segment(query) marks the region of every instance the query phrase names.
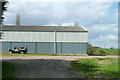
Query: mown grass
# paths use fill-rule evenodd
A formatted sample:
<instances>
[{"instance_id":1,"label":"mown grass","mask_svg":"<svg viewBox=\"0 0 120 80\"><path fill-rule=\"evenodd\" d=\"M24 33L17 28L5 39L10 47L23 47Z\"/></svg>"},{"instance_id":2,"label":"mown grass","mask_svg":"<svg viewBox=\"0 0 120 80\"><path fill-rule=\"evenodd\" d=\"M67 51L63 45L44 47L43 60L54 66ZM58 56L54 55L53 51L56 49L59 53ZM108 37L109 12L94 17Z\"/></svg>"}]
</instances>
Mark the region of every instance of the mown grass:
<instances>
[{"instance_id":1,"label":"mown grass","mask_svg":"<svg viewBox=\"0 0 120 80\"><path fill-rule=\"evenodd\" d=\"M14 64L3 61L2 62L2 80L9 80L7 79L13 80L11 79L15 78L15 70L16 68Z\"/></svg>"},{"instance_id":2,"label":"mown grass","mask_svg":"<svg viewBox=\"0 0 120 80\"><path fill-rule=\"evenodd\" d=\"M46 54L40 53L29 53L25 54L13 53L12 54L8 53L0 53L2 56L26 56L24 55L28 56L26 55L31 56L86 56L88 55L84 55L74 54L50 54L44 53Z\"/></svg>"},{"instance_id":3,"label":"mown grass","mask_svg":"<svg viewBox=\"0 0 120 80\"><path fill-rule=\"evenodd\" d=\"M73 71L76 71L78 74L80 78L118 78L118 59L108 58L93 58L91 59L83 59L75 60L71 62L71 67L69 69Z\"/></svg>"}]
</instances>

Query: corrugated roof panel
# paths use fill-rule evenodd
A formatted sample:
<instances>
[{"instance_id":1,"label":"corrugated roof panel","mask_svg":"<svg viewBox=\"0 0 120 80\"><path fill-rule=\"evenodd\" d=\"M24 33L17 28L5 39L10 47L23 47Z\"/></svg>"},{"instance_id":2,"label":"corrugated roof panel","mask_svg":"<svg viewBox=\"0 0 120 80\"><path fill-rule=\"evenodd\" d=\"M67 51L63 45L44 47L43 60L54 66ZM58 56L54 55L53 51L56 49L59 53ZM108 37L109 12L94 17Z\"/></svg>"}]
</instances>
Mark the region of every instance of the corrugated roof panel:
<instances>
[{"instance_id":1,"label":"corrugated roof panel","mask_svg":"<svg viewBox=\"0 0 120 80\"><path fill-rule=\"evenodd\" d=\"M14 26L3 26L2 29L4 31L72 31L70 32L76 31L74 32L80 31L87 32L87 30L82 27L66 26L18 26L20 27Z\"/></svg>"}]
</instances>

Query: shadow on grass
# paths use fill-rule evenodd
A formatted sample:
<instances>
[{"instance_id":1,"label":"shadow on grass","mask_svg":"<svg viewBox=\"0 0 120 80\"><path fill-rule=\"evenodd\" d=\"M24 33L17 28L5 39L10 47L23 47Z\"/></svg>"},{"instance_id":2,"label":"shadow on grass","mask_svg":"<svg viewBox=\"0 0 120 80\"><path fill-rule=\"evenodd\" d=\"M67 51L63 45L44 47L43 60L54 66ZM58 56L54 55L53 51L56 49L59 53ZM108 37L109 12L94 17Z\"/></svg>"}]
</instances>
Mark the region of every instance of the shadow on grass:
<instances>
[{"instance_id":1,"label":"shadow on grass","mask_svg":"<svg viewBox=\"0 0 120 80\"><path fill-rule=\"evenodd\" d=\"M76 68L77 66L76 70L78 67L78 71L79 69L82 73L83 72L87 73L85 72L89 73L87 72L93 72L97 70L95 69L99 67L98 66L92 63L91 64L87 63L89 64L85 63L80 63L77 61L72 61L72 63Z\"/></svg>"},{"instance_id":2,"label":"shadow on grass","mask_svg":"<svg viewBox=\"0 0 120 80\"><path fill-rule=\"evenodd\" d=\"M14 72L15 74L15 70L16 68L14 64L8 62L2 61L2 78L4 78L4 79L1 80L8 80L6 79L5 78L12 78L9 80L11 80L15 77Z\"/></svg>"}]
</instances>

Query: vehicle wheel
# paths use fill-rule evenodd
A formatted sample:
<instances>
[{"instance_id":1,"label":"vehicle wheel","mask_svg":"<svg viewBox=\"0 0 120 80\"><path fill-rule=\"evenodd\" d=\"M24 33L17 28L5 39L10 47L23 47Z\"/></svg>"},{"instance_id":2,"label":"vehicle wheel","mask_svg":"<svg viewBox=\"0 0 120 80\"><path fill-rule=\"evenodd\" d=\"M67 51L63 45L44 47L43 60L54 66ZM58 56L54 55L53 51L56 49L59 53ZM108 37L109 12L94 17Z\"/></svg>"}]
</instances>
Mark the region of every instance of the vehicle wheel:
<instances>
[{"instance_id":1,"label":"vehicle wheel","mask_svg":"<svg viewBox=\"0 0 120 80\"><path fill-rule=\"evenodd\" d=\"M13 51L9 51L10 55L12 52Z\"/></svg>"},{"instance_id":2,"label":"vehicle wheel","mask_svg":"<svg viewBox=\"0 0 120 80\"><path fill-rule=\"evenodd\" d=\"M22 54L24 54L24 51L19 52Z\"/></svg>"}]
</instances>

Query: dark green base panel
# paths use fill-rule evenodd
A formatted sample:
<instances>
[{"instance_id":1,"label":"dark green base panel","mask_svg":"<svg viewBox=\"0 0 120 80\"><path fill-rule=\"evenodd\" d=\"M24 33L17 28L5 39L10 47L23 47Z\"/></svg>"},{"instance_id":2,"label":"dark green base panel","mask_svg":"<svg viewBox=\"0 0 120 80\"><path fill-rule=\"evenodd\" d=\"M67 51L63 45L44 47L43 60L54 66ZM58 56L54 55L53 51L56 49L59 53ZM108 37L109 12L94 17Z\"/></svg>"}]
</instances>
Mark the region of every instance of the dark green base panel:
<instances>
[{"instance_id":1,"label":"dark green base panel","mask_svg":"<svg viewBox=\"0 0 120 80\"><path fill-rule=\"evenodd\" d=\"M27 46L29 51L27 52L30 53L43 53L54 54L54 43L52 42L2 42L2 53L8 53L8 50L13 48L16 47L23 47ZM83 54L83 55L87 54L87 43L79 43L65 42L57 42L56 45L56 54Z\"/></svg>"}]
</instances>

